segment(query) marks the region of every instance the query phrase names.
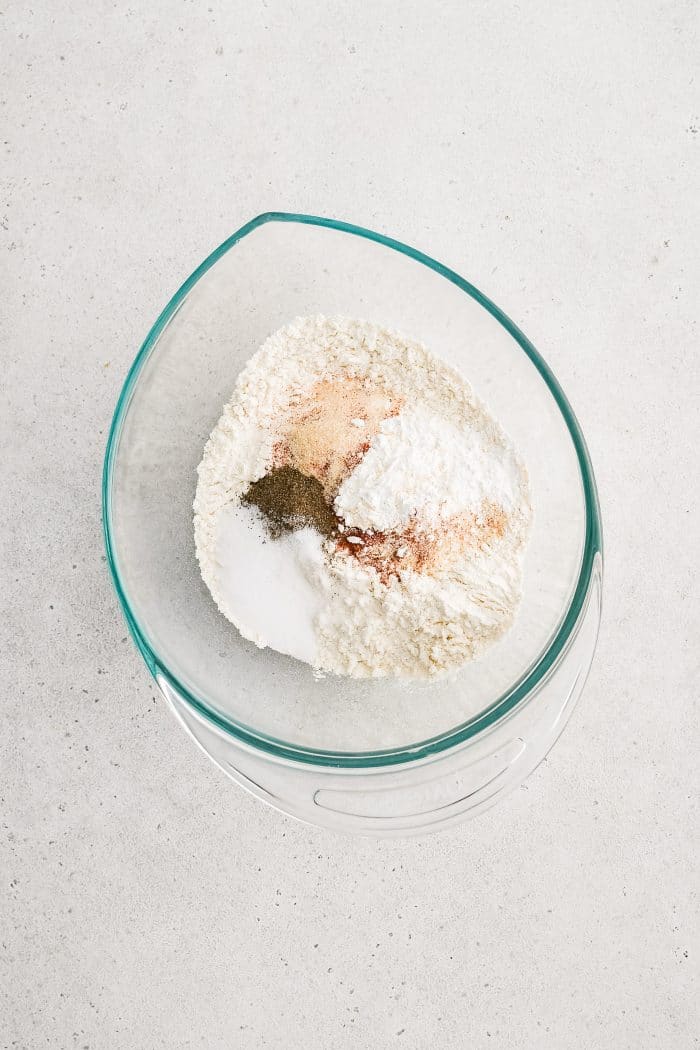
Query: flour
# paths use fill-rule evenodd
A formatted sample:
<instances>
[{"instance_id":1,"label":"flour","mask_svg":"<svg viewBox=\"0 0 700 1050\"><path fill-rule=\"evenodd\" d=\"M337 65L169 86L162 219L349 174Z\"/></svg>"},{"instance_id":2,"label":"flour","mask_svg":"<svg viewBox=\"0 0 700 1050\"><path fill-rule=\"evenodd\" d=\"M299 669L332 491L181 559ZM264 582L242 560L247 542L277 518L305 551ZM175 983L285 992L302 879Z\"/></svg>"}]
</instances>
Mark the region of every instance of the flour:
<instances>
[{"instance_id":1,"label":"flour","mask_svg":"<svg viewBox=\"0 0 700 1050\"><path fill-rule=\"evenodd\" d=\"M202 575L221 611L251 639L307 661L319 670L363 677L422 677L454 668L478 655L509 628L520 598L523 553L531 515L526 472L508 439L459 374L416 343L366 322L318 316L298 319L269 338L244 369L204 452L195 501L195 542ZM250 484L283 464L312 473L322 482L338 520L337 534L327 540L304 531L275 541L249 529L237 557L233 549L242 537L221 526L234 514ZM232 565L242 560L255 600L247 596Z\"/></svg>"},{"instance_id":2,"label":"flour","mask_svg":"<svg viewBox=\"0 0 700 1050\"><path fill-rule=\"evenodd\" d=\"M319 619L320 664L356 677L423 677L455 668L476 657L508 629L520 598L521 570L514 552L501 548L476 552L458 566L432 574L406 573L386 587L362 570L351 558L331 557L330 575L335 600L325 604Z\"/></svg>"}]
</instances>

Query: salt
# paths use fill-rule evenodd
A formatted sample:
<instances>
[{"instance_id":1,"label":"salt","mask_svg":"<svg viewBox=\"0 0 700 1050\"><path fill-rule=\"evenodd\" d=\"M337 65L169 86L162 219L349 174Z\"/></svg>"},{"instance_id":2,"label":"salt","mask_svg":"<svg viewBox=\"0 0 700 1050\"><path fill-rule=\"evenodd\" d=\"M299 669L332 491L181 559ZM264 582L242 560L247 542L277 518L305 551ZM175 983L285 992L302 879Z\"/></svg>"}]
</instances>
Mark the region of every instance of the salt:
<instances>
[{"instance_id":1,"label":"salt","mask_svg":"<svg viewBox=\"0 0 700 1050\"><path fill-rule=\"evenodd\" d=\"M318 664L318 646L314 623L321 602L321 591L313 582L323 566L322 537L315 529L307 527L272 539L258 510L245 504L230 504L218 514L214 557L217 567L219 604L226 615L234 615L241 634L261 648L268 646L314 665Z\"/></svg>"}]
</instances>

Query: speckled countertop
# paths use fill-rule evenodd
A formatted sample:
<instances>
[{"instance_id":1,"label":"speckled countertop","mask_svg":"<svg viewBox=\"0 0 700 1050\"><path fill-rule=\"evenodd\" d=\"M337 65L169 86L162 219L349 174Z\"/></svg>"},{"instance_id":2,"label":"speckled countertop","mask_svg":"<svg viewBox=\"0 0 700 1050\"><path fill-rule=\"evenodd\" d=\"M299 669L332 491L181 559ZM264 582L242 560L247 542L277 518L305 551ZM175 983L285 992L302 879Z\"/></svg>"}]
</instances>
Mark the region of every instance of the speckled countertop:
<instances>
[{"instance_id":1,"label":"speckled countertop","mask_svg":"<svg viewBox=\"0 0 700 1050\"><path fill-rule=\"evenodd\" d=\"M378 1048L687 1050L698 1045L698 576L697 462L700 374L697 338L700 138L697 10L685 2L400 4L178 3L8 5L2 13L2 394L2 704L0 708L0 1047L7 1048ZM264 807L227 781L187 739L160 701L127 635L104 565L99 502L101 460L113 404L136 348L169 295L207 252L251 216L270 208L336 215L418 245L474 280L519 322L555 368L583 424L597 471L606 531L606 603L598 655L583 699L557 748L524 786L489 814L449 834L416 841L346 840L294 822Z\"/></svg>"}]
</instances>

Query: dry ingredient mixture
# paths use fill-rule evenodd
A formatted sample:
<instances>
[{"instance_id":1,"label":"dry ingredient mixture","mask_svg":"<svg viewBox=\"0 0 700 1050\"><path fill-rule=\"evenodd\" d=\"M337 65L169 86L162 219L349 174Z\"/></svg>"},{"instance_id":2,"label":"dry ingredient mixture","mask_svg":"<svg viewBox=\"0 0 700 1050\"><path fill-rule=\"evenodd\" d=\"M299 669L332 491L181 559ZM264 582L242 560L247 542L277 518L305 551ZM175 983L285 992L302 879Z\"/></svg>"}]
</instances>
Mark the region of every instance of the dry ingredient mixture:
<instances>
[{"instance_id":1,"label":"dry ingredient mixture","mask_svg":"<svg viewBox=\"0 0 700 1050\"><path fill-rule=\"evenodd\" d=\"M450 670L477 656L509 628L520 600L523 556L531 515L527 474L508 438L459 374L415 342L364 321L318 316L297 319L270 337L248 363L204 450L194 507L195 542L202 576L221 611L247 638L308 662L318 671L365 677L423 677Z\"/></svg>"}]
</instances>

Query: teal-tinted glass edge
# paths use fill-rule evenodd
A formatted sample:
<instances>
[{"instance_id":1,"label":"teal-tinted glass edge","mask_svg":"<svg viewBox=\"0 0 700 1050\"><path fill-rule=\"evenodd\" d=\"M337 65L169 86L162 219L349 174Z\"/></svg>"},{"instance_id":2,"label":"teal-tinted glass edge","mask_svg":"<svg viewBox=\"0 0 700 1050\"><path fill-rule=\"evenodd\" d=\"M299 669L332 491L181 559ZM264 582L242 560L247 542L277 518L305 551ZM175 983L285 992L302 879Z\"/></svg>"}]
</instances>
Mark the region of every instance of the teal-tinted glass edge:
<instances>
[{"instance_id":1,"label":"teal-tinted glass edge","mask_svg":"<svg viewBox=\"0 0 700 1050\"><path fill-rule=\"evenodd\" d=\"M531 342L500 308L474 286L452 270L418 250L397 240L347 222L317 216L269 211L252 219L218 246L183 283L156 320L130 368L118 399L108 436L102 478L102 505L104 537L109 571L130 632L152 675L162 675L178 695L206 719L245 744L291 761L341 768L367 768L405 763L432 756L462 743L500 720L537 687L562 655L584 608L597 555L602 553L602 528L598 497L590 458L582 432L568 399L549 367ZM404 748L352 753L299 747L257 732L226 718L191 693L162 662L148 642L131 609L119 577L111 535L111 483L115 453L123 419L141 369L163 330L175 314L192 288L209 269L244 237L268 222L296 223L324 227L362 237L397 251L428 267L454 284L485 308L515 339L544 380L564 418L577 454L584 492L586 516L584 546L579 576L568 610L555 636L536 662L509 691L478 715L447 733Z\"/></svg>"}]
</instances>

